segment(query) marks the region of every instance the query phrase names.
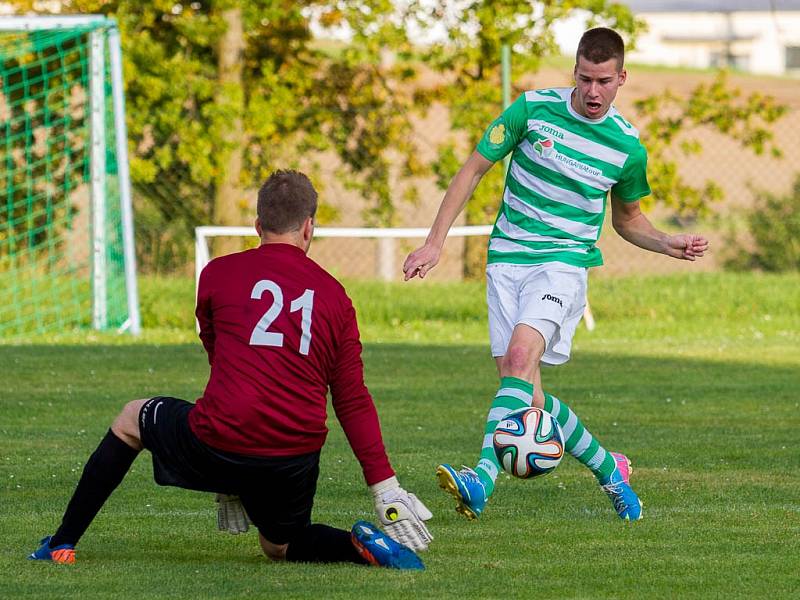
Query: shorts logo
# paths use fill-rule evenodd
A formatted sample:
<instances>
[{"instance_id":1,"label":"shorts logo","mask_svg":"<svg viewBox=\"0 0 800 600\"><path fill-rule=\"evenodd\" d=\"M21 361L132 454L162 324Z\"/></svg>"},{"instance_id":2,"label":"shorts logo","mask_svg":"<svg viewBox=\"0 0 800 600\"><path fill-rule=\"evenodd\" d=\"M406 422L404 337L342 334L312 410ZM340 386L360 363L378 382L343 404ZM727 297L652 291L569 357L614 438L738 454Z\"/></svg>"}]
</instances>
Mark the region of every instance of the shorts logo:
<instances>
[{"instance_id":1,"label":"shorts logo","mask_svg":"<svg viewBox=\"0 0 800 600\"><path fill-rule=\"evenodd\" d=\"M140 428L142 429L146 428L147 416L149 409L150 403L151 405L152 399L144 404L140 412Z\"/></svg>"},{"instance_id":2,"label":"shorts logo","mask_svg":"<svg viewBox=\"0 0 800 600\"><path fill-rule=\"evenodd\" d=\"M157 421L157 416L158 410L163 403L163 401L159 401L156 405L154 410L153 417L153 423L155 424Z\"/></svg>"},{"instance_id":3,"label":"shorts logo","mask_svg":"<svg viewBox=\"0 0 800 600\"><path fill-rule=\"evenodd\" d=\"M541 299L542 300L546 300L551 301L556 303L563 308L563 304L561 300L561 299L558 298L549 294L544 294Z\"/></svg>"},{"instance_id":4,"label":"shorts logo","mask_svg":"<svg viewBox=\"0 0 800 600\"><path fill-rule=\"evenodd\" d=\"M488 137L490 143L494 145L501 145L505 140L505 126L502 124L498 124L493 127L490 131Z\"/></svg>"},{"instance_id":5,"label":"shorts logo","mask_svg":"<svg viewBox=\"0 0 800 600\"><path fill-rule=\"evenodd\" d=\"M147 423L148 419L148 415L151 406L152 406L156 399L154 398L147 401L142 407L140 414L140 428L142 429L146 428ZM153 424L157 423L157 414L158 410L163 403L163 401L159 401L155 404L155 408L153 412Z\"/></svg>"}]
</instances>

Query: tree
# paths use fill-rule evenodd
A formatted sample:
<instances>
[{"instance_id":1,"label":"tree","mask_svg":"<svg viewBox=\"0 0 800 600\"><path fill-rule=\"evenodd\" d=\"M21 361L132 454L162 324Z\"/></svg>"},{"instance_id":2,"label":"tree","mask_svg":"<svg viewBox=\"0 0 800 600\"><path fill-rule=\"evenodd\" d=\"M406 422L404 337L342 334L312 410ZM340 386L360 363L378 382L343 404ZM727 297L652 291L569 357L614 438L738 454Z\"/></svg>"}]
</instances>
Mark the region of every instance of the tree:
<instances>
[{"instance_id":1,"label":"tree","mask_svg":"<svg viewBox=\"0 0 800 600\"><path fill-rule=\"evenodd\" d=\"M800 173L797 173L792 189L787 195L778 195L762 190L756 190L754 205L743 212L745 232L733 225L728 235L728 254L724 263L728 269L739 270L759 269L769 272L800 272Z\"/></svg>"},{"instance_id":2,"label":"tree","mask_svg":"<svg viewBox=\"0 0 800 600\"><path fill-rule=\"evenodd\" d=\"M640 137L647 148L649 157L649 176L652 192L651 201L669 207L677 216L690 219L708 215L714 202L722 199L722 189L714 182L708 179L701 188L688 185L680 175L674 156L676 150L684 155L696 155L702 151L701 132L710 128L738 141L741 145L757 154L769 151L778 158L780 151L773 143L773 136L770 126L786 113L787 107L779 104L771 97L755 93L742 99L740 89L729 86L727 73L723 71L718 74L712 83L699 85L685 98L681 98L668 91L637 100L636 109L645 121ZM685 138L676 146L676 141L681 135Z\"/></svg>"},{"instance_id":3,"label":"tree","mask_svg":"<svg viewBox=\"0 0 800 600\"><path fill-rule=\"evenodd\" d=\"M406 173L419 172L410 140L410 114L416 107L409 83L417 73L402 61L411 50L402 25L391 18L396 9L389 0L335 2L275 0L210 0L182 3L175 0L63 0L62 12L98 13L117 18L122 36L131 165L141 264L150 269L176 266L189 250L191 229L200 223L242 224L251 220L252 210L241 191L258 185L274 168L299 167L318 172L312 157L324 151L333 152L341 166L339 175L367 200L366 219L373 224L392 224L395 212L390 155L399 156ZM312 14L325 26L350 29L353 40L345 48L324 49L314 40L311 31ZM382 61L384 51L391 48L398 60L389 66ZM23 11L34 8L31 0L17 0L11 3ZM322 220L332 215L330 207L321 207ZM315 183L323 189L325 181L317 175Z\"/></svg>"},{"instance_id":4,"label":"tree","mask_svg":"<svg viewBox=\"0 0 800 600\"><path fill-rule=\"evenodd\" d=\"M228 149L227 159L221 166L220 182L217 187L215 196L213 222L222 225L236 225L241 222L242 215L238 203L230 201L241 195L242 166L244 146L246 141L243 123L244 109L242 70L242 59L245 48L241 7L235 5L222 11L222 18L225 24L225 30L220 39L217 53L219 84L219 104L228 104L232 114L229 128L223 132L222 141ZM230 244L231 240L225 240L230 243L225 249L217 248L220 253L226 254L237 250L236 245Z\"/></svg>"},{"instance_id":5,"label":"tree","mask_svg":"<svg viewBox=\"0 0 800 600\"><path fill-rule=\"evenodd\" d=\"M124 52L129 139L140 263L147 269L170 268L186 262L192 228L199 223L218 222L228 224L249 222L252 209L241 190L257 186L273 168L300 167L310 172L318 187L325 188L319 156L335 156L338 177L365 199L364 216L370 225L392 225L400 199L415 199L413 187L398 195L396 178L425 173L428 167L418 162L410 118L438 100L449 105L452 130L466 133L468 149L451 140L439 148L437 160L430 166L441 188L448 184L463 159L501 107L500 48L507 43L514 51L513 77L537 72L542 58L557 51L551 26L581 9L589 16L589 24L611 25L632 41L643 26L626 6L603 0L495 0L342 0L203 0L185 4L172 0L62 0L63 12L100 13L115 17L120 25ZM752 95L742 101L723 81L699 89L685 102L669 95L642 100L639 108L646 121L642 139L650 150L653 198L683 213L698 212L720 194L712 183L698 190L684 184L667 152L679 133L696 126L712 126L758 152L770 145L769 127L784 111L769 98ZM492 219L502 194L503 172L497 167L490 171L466 210L466 223L484 223ZM312 38L311 21L351 33L348 44L324 46ZM426 29L444 24L447 38L420 49L408 39L408 28ZM465 272L469 277L481 273L485 249L468 238ZM421 90L416 82L422 65L443 75L437 85ZM33 0L13 0L11 5L30 11ZM321 221L336 215L331 206L320 207ZM698 151L697 141L683 144L683 151Z\"/></svg>"}]
</instances>

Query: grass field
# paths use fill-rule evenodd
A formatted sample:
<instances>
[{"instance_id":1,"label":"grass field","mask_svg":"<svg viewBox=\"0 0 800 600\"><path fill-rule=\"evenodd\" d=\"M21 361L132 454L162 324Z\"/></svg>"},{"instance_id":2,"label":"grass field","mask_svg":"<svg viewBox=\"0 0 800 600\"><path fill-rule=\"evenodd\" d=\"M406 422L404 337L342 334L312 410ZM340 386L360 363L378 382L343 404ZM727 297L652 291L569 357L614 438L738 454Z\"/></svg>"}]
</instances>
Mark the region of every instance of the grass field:
<instances>
[{"instance_id":1,"label":"grass field","mask_svg":"<svg viewBox=\"0 0 800 600\"><path fill-rule=\"evenodd\" d=\"M473 463L479 450L484 416L497 382L487 349L482 287L477 284L351 284L364 338L367 379L381 415L386 443L402 484L422 497L436 515L430 526L437 540L425 556L426 572L408 573L343 565L323 566L270 563L259 554L255 532L235 537L216 532L212 497L153 484L148 456L143 454L82 541L74 568L27 562L24 558L42 535L52 533L85 462L124 400L160 394L196 399L204 385L208 370L200 344L193 341L191 281L142 281L146 334L134 344L124 336L73 333L24 345L0 345L3 384L0 399L0 489L2 493L0 588L1 598L372 598L800 598L800 291L799 276L706 275L593 281L590 300L598 323L594 333L579 329L571 363L544 373L546 388L571 405L607 448L627 452L634 464L633 482L645 505L645 520L632 524L620 523L590 474L569 457L552 476L533 482L504 477L480 522L467 523L453 511L452 501L437 488L432 474L437 462ZM334 420L325 450L314 519L344 528L359 518L374 518L358 466Z\"/></svg>"}]
</instances>

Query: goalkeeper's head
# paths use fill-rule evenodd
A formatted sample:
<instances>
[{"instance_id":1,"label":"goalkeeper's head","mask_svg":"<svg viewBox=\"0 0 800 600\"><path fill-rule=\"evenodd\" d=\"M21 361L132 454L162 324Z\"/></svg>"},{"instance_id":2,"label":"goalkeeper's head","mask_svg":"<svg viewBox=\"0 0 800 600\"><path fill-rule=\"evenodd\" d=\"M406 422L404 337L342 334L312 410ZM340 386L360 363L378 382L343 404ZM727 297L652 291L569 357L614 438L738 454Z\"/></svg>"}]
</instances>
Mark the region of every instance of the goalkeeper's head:
<instances>
[{"instance_id":1,"label":"goalkeeper's head","mask_svg":"<svg viewBox=\"0 0 800 600\"><path fill-rule=\"evenodd\" d=\"M289 170L279 170L272 173L261 187L258 194L256 228L263 243L290 243L307 251L313 235L314 219L317 208L317 193L308 177L299 171Z\"/></svg>"}]
</instances>

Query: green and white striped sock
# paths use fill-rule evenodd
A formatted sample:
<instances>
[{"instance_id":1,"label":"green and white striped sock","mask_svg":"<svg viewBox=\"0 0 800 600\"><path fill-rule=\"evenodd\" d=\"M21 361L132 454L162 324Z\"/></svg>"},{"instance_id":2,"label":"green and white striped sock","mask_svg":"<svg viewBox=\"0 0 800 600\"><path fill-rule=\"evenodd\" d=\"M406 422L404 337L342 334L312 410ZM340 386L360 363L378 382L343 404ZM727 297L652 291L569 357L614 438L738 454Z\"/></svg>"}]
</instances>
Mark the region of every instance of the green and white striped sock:
<instances>
[{"instance_id":1,"label":"green and white striped sock","mask_svg":"<svg viewBox=\"0 0 800 600\"><path fill-rule=\"evenodd\" d=\"M565 449L580 462L590 469L598 480L606 480L612 473L616 467L614 459L600 444L582 424L580 420L567 404L560 401L552 395L545 393L545 410L555 416L562 429L565 440Z\"/></svg>"},{"instance_id":2,"label":"green and white striped sock","mask_svg":"<svg viewBox=\"0 0 800 600\"><path fill-rule=\"evenodd\" d=\"M485 427L483 444L478 463L475 470L485 489L487 499L494 491L496 479L501 468L496 456L493 445L493 433L498 423L509 413L532 404L533 387L531 383L515 377L503 377L487 416L487 422Z\"/></svg>"}]
</instances>

